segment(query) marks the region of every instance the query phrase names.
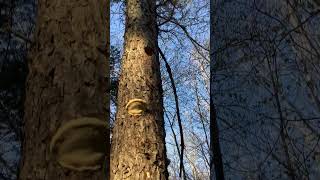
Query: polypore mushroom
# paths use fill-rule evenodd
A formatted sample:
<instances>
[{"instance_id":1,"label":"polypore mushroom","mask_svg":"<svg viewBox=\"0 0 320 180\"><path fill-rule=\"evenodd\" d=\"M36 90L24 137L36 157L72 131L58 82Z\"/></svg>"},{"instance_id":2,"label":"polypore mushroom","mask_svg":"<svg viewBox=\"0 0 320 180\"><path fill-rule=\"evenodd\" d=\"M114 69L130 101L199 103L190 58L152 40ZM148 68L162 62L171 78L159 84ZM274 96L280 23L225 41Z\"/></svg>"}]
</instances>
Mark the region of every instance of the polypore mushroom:
<instances>
[{"instance_id":1,"label":"polypore mushroom","mask_svg":"<svg viewBox=\"0 0 320 180\"><path fill-rule=\"evenodd\" d=\"M133 99L131 100L127 103L126 108L129 114L132 115L136 116L141 115L142 115L143 112L145 112L147 105L146 101L145 101L141 99Z\"/></svg>"},{"instance_id":2,"label":"polypore mushroom","mask_svg":"<svg viewBox=\"0 0 320 180\"><path fill-rule=\"evenodd\" d=\"M81 171L88 170L96 170L101 168L103 164L105 158L107 138L107 124L101 120L94 118L86 117L82 118L71 120L59 128L53 137L50 144L50 152L53 158L55 158L61 166L73 170Z\"/></svg>"}]
</instances>

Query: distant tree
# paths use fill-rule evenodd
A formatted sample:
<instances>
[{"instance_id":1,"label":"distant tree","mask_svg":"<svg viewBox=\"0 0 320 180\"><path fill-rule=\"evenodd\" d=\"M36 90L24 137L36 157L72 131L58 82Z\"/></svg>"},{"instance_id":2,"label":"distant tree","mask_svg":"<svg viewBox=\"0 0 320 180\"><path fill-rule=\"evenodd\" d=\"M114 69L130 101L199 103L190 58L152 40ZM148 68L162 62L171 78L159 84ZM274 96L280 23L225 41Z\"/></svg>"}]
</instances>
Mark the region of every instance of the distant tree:
<instances>
[{"instance_id":1,"label":"distant tree","mask_svg":"<svg viewBox=\"0 0 320 180\"><path fill-rule=\"evenodd\" d=\"M110 90L111 88L110 94L111 101L115 106L117 103L117 96L118 86L120 71L121 62L120 51L119 49L113 46L111 46L110 57L110 81L111 85Z\"/></svg>"}]
</instances>

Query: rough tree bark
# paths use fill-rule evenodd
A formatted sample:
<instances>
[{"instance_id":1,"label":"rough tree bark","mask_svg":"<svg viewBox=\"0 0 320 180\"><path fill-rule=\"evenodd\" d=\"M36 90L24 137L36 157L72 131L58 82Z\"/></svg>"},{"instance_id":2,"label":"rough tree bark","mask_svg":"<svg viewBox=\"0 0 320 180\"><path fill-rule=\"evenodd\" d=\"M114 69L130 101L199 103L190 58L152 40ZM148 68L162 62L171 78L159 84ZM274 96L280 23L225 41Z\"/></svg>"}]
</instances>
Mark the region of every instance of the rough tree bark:
<instances>
[{"instance_id":1,"label":"rough tree bark","mask_svg":"<svg viewBox=\"0 0 320 180\"><path fill-rule=\"evenodd\" d=\"M126 0L126 25L124 53L122 63L122 69L119 82L118 101L118 106L115 125L112 134L111 157L111 179L133 179L140 180L144 179L163 180L168 178L165 142L165 137L163 113L162 91L159 59L158 55L157 42L156 11L156 5L155 1L145 0ZM129 115L126 105L131 99L139 99L145 102L137 109L143 111L143 114Z\"/></svg>"},{"instance_id":2,"label":"rough tree bark","mask_svg":"<svg viewBox=\"0 0 320 180\"><path fill-rule=\"evenodd\" d=\"M50 156L49 149L50 140L60 126L71 119L83 117L94 117L103 120L108 120L108 107L109 98L107 93L109 72L108 71L108 60L109 54L108 47L105 52L108 37L106 32L107 22L108 7L109 1L93 0L92 1L82 0L77 1L53 0L48 1L38 0L38 11L37 26L35 36L35 42L31 51L31 57L28 61L29 69L26 86L26 94L24 122L21 167L19 179L24 180L60 180L103 179L106 173L101 170L97 171L85 171L79 172L60 167Z\"/></svg>"}]
</instances>

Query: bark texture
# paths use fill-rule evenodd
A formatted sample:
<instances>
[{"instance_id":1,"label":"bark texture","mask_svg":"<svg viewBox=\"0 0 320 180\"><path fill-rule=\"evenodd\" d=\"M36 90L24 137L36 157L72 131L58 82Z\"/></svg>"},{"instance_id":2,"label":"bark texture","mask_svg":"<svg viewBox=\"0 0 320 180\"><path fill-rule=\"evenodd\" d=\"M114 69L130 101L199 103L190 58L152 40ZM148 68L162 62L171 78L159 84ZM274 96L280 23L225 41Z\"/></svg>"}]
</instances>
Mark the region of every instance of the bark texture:
<instances>
[{"instance_id":1,"label":"bark texture","mask_svg":"<svg viewBox=\"0 0 320 180\"><path fill-rule=\"evenodd\" d=\"M155 1L143 0L126 0L126 24L124 53L122 63L122 69L119 82L118 101L118 109L115 124L112 135L111 158L111 179L121 180L128 179L145 180L143 179L162 180L168 178L166 156L163 112L162 91L160 69L157 46L156 6ZM140 109L144 110L141 115L130 115L126 108L127 103L133 99L140 99L146 101L146 107Z\"/></svg>"},{"instance_id":2,"label":"bark texture","mask_svg":"<svg viewBox=\"0 0 320 180\"><path fill-rule=\"evenodd\" d=\"M52 137L60 126L70 120L82 117L94 117L103 120L108 120L109 103L107 91L109 75L108 68L108 63L109 51L105 52L107 41L107 35L106 31L107 23L107 11L108 1L90 0L52 0L48 1L38 0L38 11L37 26L34 43L32 48L31 57L28 61L29 69L29 73L26 85L26 94L24 123L21 166L19 179L24 180L73 180L90 179L92 180L103 179L105 172L101 169L98 171L85 171L81 172L73 171L60 167L55 160L50 157L49 146Z\"/></svg>"}]
</instances>

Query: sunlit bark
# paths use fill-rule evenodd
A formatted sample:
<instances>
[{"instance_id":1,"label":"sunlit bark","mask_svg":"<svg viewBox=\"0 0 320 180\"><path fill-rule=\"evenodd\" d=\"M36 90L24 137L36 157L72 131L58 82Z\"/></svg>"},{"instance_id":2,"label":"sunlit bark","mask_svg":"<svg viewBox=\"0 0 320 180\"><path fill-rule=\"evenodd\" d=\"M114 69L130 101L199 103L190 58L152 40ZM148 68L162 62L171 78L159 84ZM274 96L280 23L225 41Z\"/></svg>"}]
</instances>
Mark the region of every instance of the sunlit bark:
<instances>
[{"instance_id":1,"label":"sunlit bark","mask_svg":"<svg viewBox=\"0 0 320 180\"><path fill-rule=\"evenodd\" d=\"M160 67L158 58L157 41L156 14L155 1L139 0L126 0L126 19L125 42L124 53L122 61L122 66L119 85L118 98L118 102L116 120L112 134L111 161L111 179L145 179L160 180L168 178L166 159L165 139L162 98L162 90L160 74ZM132 102L136 102L135 106Z\"/></svg>"}]
</instances>

